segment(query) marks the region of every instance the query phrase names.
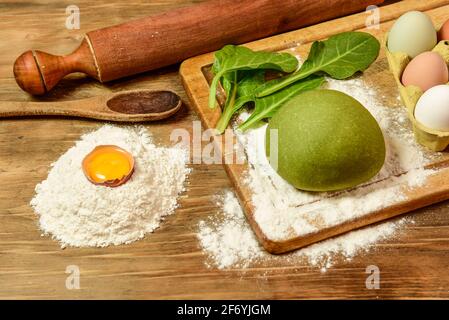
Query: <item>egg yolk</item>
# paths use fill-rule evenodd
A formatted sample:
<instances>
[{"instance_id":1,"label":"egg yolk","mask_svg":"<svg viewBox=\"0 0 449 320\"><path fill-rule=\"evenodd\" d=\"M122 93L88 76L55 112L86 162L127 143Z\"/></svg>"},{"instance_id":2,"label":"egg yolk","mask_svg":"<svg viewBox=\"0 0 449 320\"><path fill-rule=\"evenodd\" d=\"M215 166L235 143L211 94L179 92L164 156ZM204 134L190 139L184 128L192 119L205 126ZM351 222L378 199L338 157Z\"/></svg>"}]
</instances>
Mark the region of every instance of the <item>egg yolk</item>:
<instances>
[{"instance_id":1,"label":"egg yolk","mask_svg":"<svg viewBox=\"0 0 449 320\"><path fill-rule=\"evenodd\" d=\"M127 180L132 173L133 169L133 163L132 156L124 150L116 146L98 146L90 153L86 157L83 162L83 170L89 180L96 184L104 184L110 186L117 186L127 181L122 180Z\"/></svg>"}]
</instances>

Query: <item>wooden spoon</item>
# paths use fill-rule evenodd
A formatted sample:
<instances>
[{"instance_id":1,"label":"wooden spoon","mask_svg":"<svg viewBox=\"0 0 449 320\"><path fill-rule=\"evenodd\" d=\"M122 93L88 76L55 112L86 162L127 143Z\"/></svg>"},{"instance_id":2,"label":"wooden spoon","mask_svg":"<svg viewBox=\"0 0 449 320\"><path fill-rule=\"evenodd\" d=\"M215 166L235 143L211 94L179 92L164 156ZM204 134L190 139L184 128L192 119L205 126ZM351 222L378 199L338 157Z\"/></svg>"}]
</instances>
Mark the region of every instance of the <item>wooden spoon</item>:
<instances>
[{"instance_id":1,"label":"wooden spoon","mask_svg":"<svg viewBox=\"0 0 449 320\"><path fill-rule=\"evenodd\" d=\"M0 101L0 117L41 116L68 116L88 118L121 122L135 122L160 120L168 117L174 114L181 108L182 104L181 98L176 94L170 91L134 90L108 94L100 96L78 100L54 102L18 102Z\"/></svg>"}]
</instances>

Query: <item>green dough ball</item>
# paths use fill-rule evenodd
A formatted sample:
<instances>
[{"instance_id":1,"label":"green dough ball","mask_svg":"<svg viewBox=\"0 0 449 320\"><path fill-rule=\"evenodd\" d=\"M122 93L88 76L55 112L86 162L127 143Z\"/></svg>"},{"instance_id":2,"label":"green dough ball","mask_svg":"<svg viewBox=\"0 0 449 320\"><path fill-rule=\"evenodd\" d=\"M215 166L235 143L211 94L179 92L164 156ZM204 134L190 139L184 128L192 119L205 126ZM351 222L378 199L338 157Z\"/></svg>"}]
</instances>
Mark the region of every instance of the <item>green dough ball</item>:
<instances>
[{"instance_id":1,"label":"green dough ball","mask_svg":"<svg viewBox=\"0 0 449 320\"><path fill-rule=\"evenodd\" d=\"M266 133L266 153L271 165L278 173L282 177L296 188L309 191L332 191L353 187L368 180L378 173L384 164L386 150L382 132L378 124L371 114L355 99L341 92L333 90L311 90L297 96L284 105L270 120ZM277 149L277 164L275 155L270 158L270 151L274 153ZM277 139L277 148L274 144Z\"/></svg>"}]
</instances>

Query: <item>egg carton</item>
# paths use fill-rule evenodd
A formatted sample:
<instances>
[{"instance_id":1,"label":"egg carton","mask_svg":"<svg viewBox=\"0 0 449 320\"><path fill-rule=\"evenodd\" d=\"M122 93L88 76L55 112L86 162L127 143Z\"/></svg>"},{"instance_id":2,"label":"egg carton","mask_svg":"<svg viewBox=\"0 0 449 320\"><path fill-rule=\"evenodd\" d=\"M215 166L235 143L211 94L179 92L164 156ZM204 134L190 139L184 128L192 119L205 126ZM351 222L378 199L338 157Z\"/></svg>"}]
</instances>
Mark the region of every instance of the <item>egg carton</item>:
<instances>
[{"instance_id":1,"label":"egg carton","mask_svg":"<svg viewBox=\"0 0 449 320\"><path fill-rule=\"evenodd\" d=\"M397 84L402 102L407 108L408 112L408 116L413 126L413 130L417 141L421 144L429 148L434 151L442 151L448 147L449 143L449 131L441 131L429 128L423 125L416 120L414 113L417 102L424 92L419 87L411 85L405 86L402 84L401 79L403 72L405 68L412 59L407 54L400 52L395 52L393 53L388 50L387 44L388 34L386 34L384 41L384 46L390 69L394 77ZM432 51L441 55L447 64L449 64L449 41L443 40L436 45Z\"/></svg>"}]
</instances>

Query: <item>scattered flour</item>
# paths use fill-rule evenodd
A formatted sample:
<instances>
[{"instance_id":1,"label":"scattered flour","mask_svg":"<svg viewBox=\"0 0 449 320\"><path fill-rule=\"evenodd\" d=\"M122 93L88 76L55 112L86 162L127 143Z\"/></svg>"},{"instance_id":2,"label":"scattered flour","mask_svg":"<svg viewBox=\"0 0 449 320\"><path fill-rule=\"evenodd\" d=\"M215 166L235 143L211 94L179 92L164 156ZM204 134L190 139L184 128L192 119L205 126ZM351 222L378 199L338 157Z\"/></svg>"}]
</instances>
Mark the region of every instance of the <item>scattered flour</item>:
<instances>
[{"instance_id":1,"label":"scattered flour","mask_svg":"<svg viewBox=\"0 0 449 320\"><path fill-rule=\"evenodd\" d=\"M218 201L221 210L216 216L200 221L199 226L198 238L203 249L209 257L207 263L209 267L216 267L220 269L231 268L245 268L256 263L261 266L272 266L277 263L284 265L292 265L299 266L302 262L317 268L324 272L340 260L349 261L358 254L362 252L367 252L379 241L388 239L396 235L399 228L414 222L409 218L404 218L357 230L338 237L332 238L284 255L272 255L266 252L259 243L246 220L243 212L236 197L232 191L228 190Z\"/></svg>"},{"instance_id":2,"label":"scattered flour","mask_svg":"<svg viewBox=\"0 0 449 320\"><path fill-rule=\"evenodd\" d=\"M30 203L40 217L39 224L45 234L50 234L61 243L61 247L70 246L78 247L118 245L135 241L156 229L163 217L172 213L177 205L177 197L184 189L184 183L190 170L186 165L189 156L186 150L178 147L165 148L154 145L148 132L143 126L123 127L106 125L95 131L87 134L53 164L46 180L36 186L36 194ZM116 145L130 152L135 157L135 170L130 180L123 185L115 188L94 185L87 180L82 171L81 164L84 156L98 145L109 145Z\"/></svg>"}]
</instances>

